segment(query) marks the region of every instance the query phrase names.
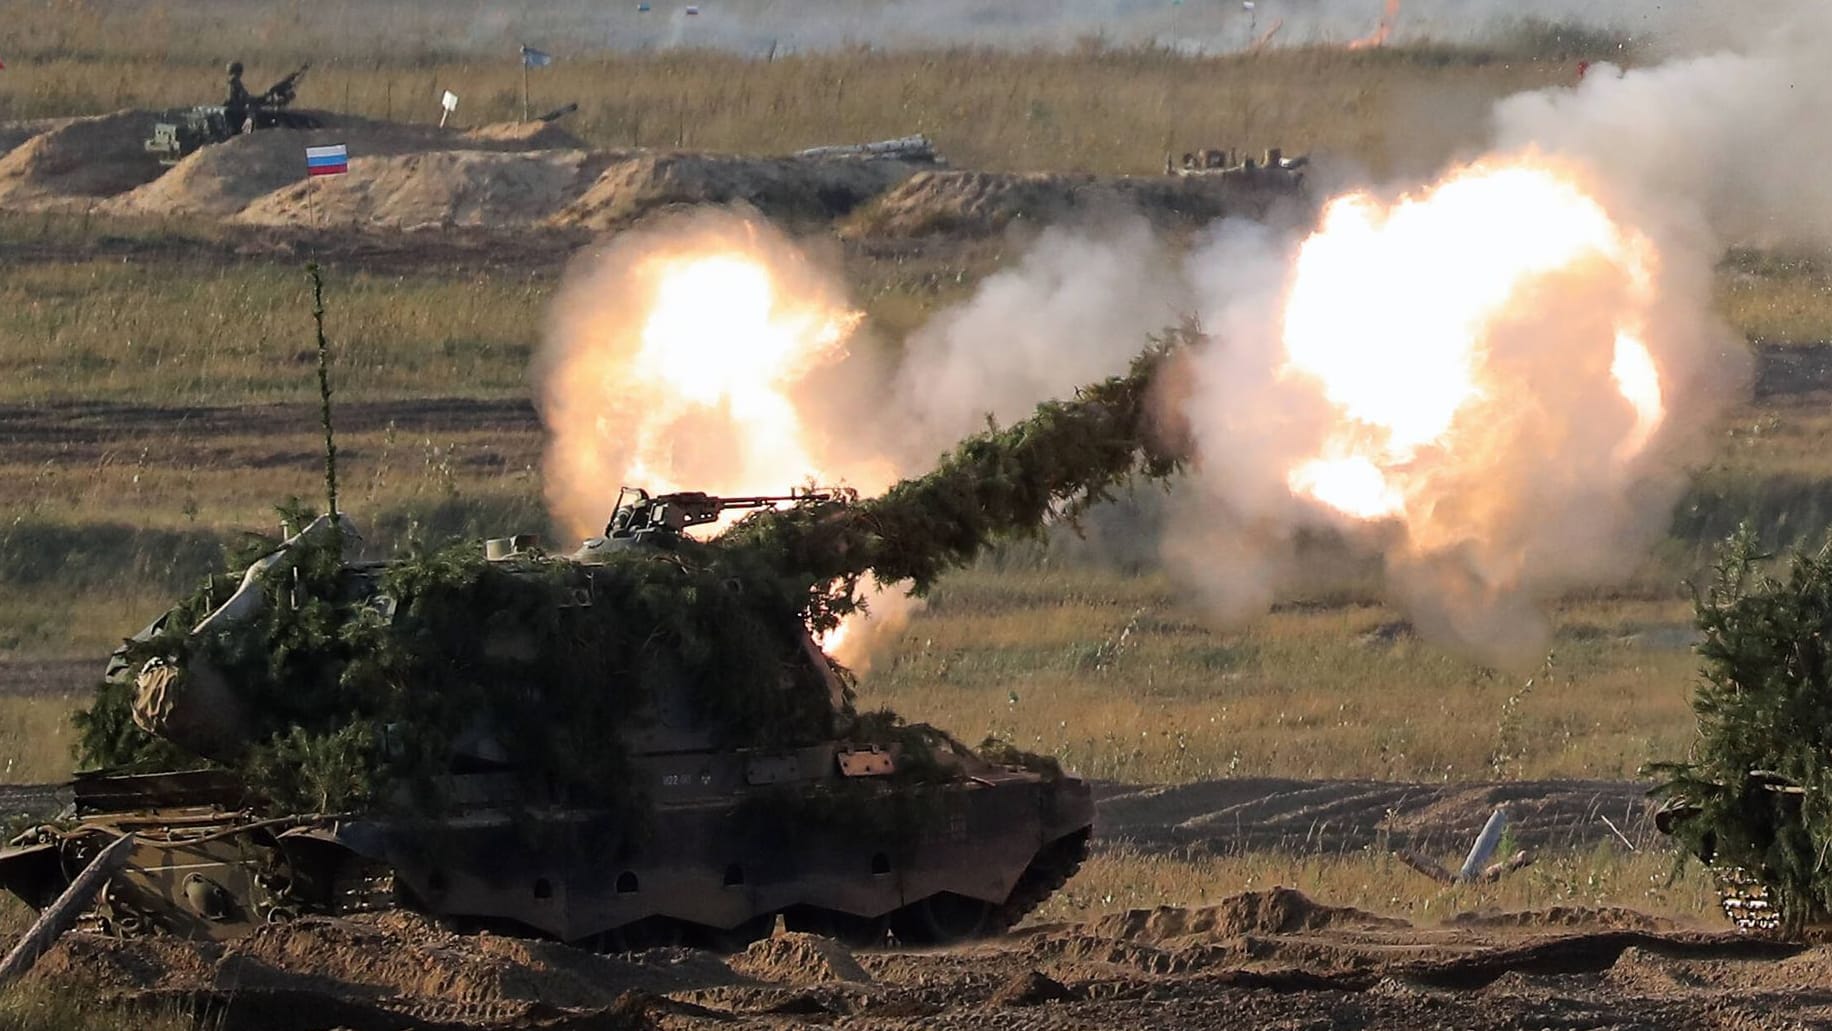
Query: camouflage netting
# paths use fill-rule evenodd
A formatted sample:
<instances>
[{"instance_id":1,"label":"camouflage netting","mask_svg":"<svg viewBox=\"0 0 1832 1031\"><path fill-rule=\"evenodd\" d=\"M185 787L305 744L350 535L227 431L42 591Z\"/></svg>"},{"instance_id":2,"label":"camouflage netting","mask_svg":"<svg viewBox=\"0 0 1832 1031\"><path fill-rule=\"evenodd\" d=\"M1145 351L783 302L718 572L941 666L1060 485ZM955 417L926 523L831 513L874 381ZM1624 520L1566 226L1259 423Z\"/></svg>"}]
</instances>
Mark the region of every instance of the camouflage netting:
<instances>
[{"instance_id":1,"label":"camouflage netting","mask_svg":"<svg viewBox=\"0 0 1832 1031\"><path fill-rule=\"evenodd\" d=\"M1650 770L1667 778L1655 793L1682 805L1670 829L1695 854L1719 867L1740 868L1768 886L1784 922L1795 927L1832 911L1832 767L1832 548L1795 555L1783 575L1767 575L1753 535L1745 531L1732 538L1719 557L1710 586L1695 597L1702 679L1694 700L1700 735L1690 762L1654 764Z\"/></svg>"},{"instance_id":2,"label":"camouflage netting","mask_svg":"<svg viewBox=\"0 0 1832 1031\"><path fill-rule=\"evenodd\" d=\"M564 798L603 803L629 799L627 759L618 735L643 713L647 684L683 685L702 719L732 745L779 746L838 737L924 746L927 733L886 714L833 713L826 680L810 670L799 627L820 633L860 606L858 583L867 574L922 590L1005 535L1038 533L1053 515L1071 514L1139 475L1160 479L1174 470L1175 460L1153 442L1147 394L1169 343L1153 346L1123 375L1083 389L1074 400L1045 403L1030 419L965 440L932 471L865 502L838 500L754 513L709 542L683 538L672 549L630 549L591 566L539 555L488 563L476 541L416 553L384 567L346 567L337 534L300 549L297 573L265 584L266 604L256 621L196 638L184 632L232 594L239 578L219 575L180 605L163 634L128 646L131 669L159 656L180 663L199 656L224 674L248 713L247 749L227 761L278 809L334 811L392 802L420 812L438 808L437 774L450 768L455 745L485 732L503 746L509 765ZM78 720L83 765L146 770L192 768L198 759L136 727L130 716L132 685L110 682Z\"/></svg>"}]
</instances>

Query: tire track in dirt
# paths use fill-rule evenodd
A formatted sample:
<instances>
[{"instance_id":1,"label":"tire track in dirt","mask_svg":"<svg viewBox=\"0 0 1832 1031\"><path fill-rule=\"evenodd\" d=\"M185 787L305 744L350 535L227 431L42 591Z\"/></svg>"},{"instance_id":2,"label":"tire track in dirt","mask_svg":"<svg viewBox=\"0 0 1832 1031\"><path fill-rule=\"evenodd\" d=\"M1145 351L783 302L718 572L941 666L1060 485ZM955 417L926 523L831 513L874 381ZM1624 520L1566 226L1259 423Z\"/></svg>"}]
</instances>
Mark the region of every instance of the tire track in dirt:
<instances>
[{"instance_id":1,"label":"tire track in dirt","mask_svg":"<svg viewBox=\"0 0 1832 1031\"><path fill-rule=\"evenodd\" d=\"M1580 848L1617 837L1617 829L1640 848L1657 841L1647 784L1629 781L1574 780L1426 783L1345 780L1319 781L1273 778L1245 778L1153 787L1103 787L1097 800L1096 840L1108 847L1123 845L1153 853L1201 850L1220 854L1272 850L1335 854L1371 848L1408 849L1427 854L1452 854L1467 848L1496 808L1508 808L1514 841L1524 848Z\"/></svg>"},{"instance_id":2,"label":"tire track in dirt","mask_svg":"<svg viewBox=\"0 0 1832 1031\"><path fill-rule=\"evenodd\" d=\"M165 406L102 402L64 402L35 405L0 405L0 438L9 441L8 461L20 463L97 461L109 452L153 438L194 440L200 449L224 438L255 439L293 437L320 432L318 401L234 406ZM538 433L540 422L533 403L525 399L476 399L447 397L392 401L338 402L336 416L339 433L354 434L384 431L390 427L403 434L436 434L460 432Z\"/></svg>"}]
</instances>

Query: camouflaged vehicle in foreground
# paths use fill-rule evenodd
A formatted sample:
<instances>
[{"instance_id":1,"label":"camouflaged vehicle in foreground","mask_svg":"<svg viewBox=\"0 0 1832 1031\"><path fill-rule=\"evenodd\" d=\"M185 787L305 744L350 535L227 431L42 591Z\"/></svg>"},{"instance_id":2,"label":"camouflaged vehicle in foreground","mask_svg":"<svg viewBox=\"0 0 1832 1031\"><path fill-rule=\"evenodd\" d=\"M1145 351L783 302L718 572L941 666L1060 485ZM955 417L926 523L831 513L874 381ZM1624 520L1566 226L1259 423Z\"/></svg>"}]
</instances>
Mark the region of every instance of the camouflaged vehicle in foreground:
<instances>
[{"instance_id":1,"label":"camouflaged vehicle in foreground","mask_svg":"<svg viewBox=\"0 0 1832 1031\"><path fill-rule=\"evenodd\" d=\"M343 914L403 905L466 927L489 928L612 949L679 943L735 948L768 933L776 920L863 946L887 939L932 945L1003 931L1076 871L1087 848L1093 812L1087 784L1054 768L990 761L931 727L903 727L895 742L865 743L843 729L852 716L848 685L802 623L779 624L777 689L820 700L799 734L751 743L704 717L683 677L654 676L615 747L627 752L630 794L642 796L641 807L586 799L526 774L487 717L461 729L435 779L444 804L434 817L323 812L272 815L246 781L227 769L78 776L74 823L29 830L0 855L0 883L37 908L49 904L94 855L127 831L137 836L131 856L96 903L90 922L120 934L157 929L193 938L225 939L298 914ZM620 560L669 562L686 543L681 532L733 508L836 503L831 494L739 499L639 494L619 508L606 533L565 558L542 555L526 536L486 542L489 572L561 580L560 605L586 610L622 587L604 573ZM109 679L132 686L135 723L194 754L229 762L254 730L246 699L201 649L133 662L131 641L110 666ZM249 568L236 592L181 638L193 641L253 632L296 575L304 548L335 538L348 522L322 517ZM413 599L385 595L387 564L346 563L336 573L340 602L379 621L393 620ZM487 620L485 654L529 649L535 641ZM142 645L171 629L173 611L135 637ZM541 713L536 693L527 697L537 719L566 720L566 712Z\"/></svg>"},{"instance_id":2,"label":"camouflaged vehicle in foreground","mask_svg":"<svg viewBox=\"0 0 1832 1031\"><path fill-rule=\"evenodd\" d=\"M624 492L604 533L568 555L546 553L530 536L405 550L389 562L355 562L348 519L290 511L291 536L264 542L240 576L220 574L120 648L91 706L77 715L82 766L73 817L25 831L0 853L0 885L43 909L98 855L132 833L131 856L98 894L88 919L120 933L153 929L218 940L291 916L406 906L466 927L493 928L611 949L680 942L737 947L776 922L855 943L941 944L1007 929L1075 873L1085 854L1094 818L1089 786L1050 760L990 739L971 750L938 729L855 707L851 676L815 643L860 611L863 577L920 591L1004 538L1038 529L1128 484L1171 477L1179 461L1154 422L1154 375L1187 331L1171 331L1117 375L961 442L930 471L865 500L843 489L740 499ZM335 513L334 449L327 446L328 511Z\"/></svg>"}]
</instances>

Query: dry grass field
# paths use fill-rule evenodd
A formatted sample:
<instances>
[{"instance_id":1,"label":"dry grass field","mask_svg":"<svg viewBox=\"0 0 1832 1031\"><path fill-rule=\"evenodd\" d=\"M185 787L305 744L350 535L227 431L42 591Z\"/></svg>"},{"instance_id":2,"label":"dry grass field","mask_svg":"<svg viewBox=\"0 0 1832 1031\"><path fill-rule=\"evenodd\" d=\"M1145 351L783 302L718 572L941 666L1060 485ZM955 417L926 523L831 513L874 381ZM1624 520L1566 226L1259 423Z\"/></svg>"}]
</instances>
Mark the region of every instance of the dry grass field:
<instances>
[{"instance_id":1,"label":"dry grass field","mask_svg":"<svg viewBox=\"0 0 1832 1031\"><path fill-rule=\"evenodd\" d=\"M1209 904L1240 892L1295 885L1314 897L1427 925L1465 912L1541 910L1556 906L1623 906L1651 914L1710 924L1719 920L1716 890L1696 864L1678 868L1669 853L1629 853L1605 844L1594 850L1553 854L1494 885L1443 886L1418 874L1388 853L1371 851L1343 856L1258 853L1230 856L1150 855L1124 848L1095 854L1073 881L1036 913L1036 921L1076 920L1116 910Z\"/></svg>"},{"instance_id":2,"label":"dry grass field","mask_svg":"<svg viewBox=\"0 0 1832 1031\"><path fill-rule=\"evenodd\" d=\"M1303 778L1468 779L1553 776L1632 777L1646 757L1683 750L1690 731L1684 686L1694 661L1683 643L1688 610L1680 600L1572 601L1560 607L1552 666L1531 678L1497 674L1409 636L1394 613L1372 605L1292 606L1233 630L1210 630L1197 607L1166 575L1139 577L1092 571L1022 573L981 569L951 577L864 683L864 699L927 718L972 741L991 733L1033 750L1054 754L1090 777L1138 783L1180 782L1248 774Z\"/></svg>"},{"instance_id":3,"label":"dry grass field","mask_svg":"<svg viewBox=\"0 0 1832 1031\"><path fill-rule=\"evenodd\" d=\"M1191 58L1145 49L995 55L968 49L915 53L851 50L765 59L713 52L571 53L532 75L535 109L581 104L566 126L596 145L695 148L762 153L924 132L961 168L1138 173L1160 171L1165 153L1215 145L1325 152L1349 158L1378 176L1420 171L1473 144L1493 98L1518 90L1569 81L1578 55L1564 39L1526 33L1485 48L1423 47L1350 53L1330 48L1275 50L1242 57ZM8 0L0 9L10 43L8 75L0 77L0 120L218 102L225 59L243 58L255 90L307 61L314 63L300 105L401 121L436 122L440 90L458 91L464 125L520 118L522 73L512 45L494 57L429 50L419 26L379 24L376 38L417 40L422 46L385 47L359 57L317 50L312 25L324 12L292 5L239 15L231 8L201 36L196 21L158 3L130 16L103 2Z\"/></svg>"},{"instance_id":4,"label":"dry grass field","mask_svg":"<svg viewBox=\"0 0 1832 1031\"><path fill-rule=\"evenodd\" d=\"M1323 607L1293 606L1248 626L1217 628L1153 562L1149 528L1126 566L1025 550L951 577L864 681L864 697L977 738L991 732L1060 756L1090 775L1127 780L1186 780L1242 773L1321 777L1631 776L1647 757L1682 749L1690 731L1681 578L1699 567L1711 538L1751 513L1792 538L1824 524L1827 420L1815 405L1763 403L1732 414L1669 543L1625 589L1558 605L1552 671L1517 701L1524 678L1489 671L1410 637L1381 631L1398 617L1356 598ZM0 337L0 404L19 417L83 406L93 437L33 440L0 456L0 659L94 660L198 578L239 530L268 528L273 503L318 489L305 281L293 256L236 259L207 239L182 252L68 258L126 233L157 241L160 229L17 217L0 224ZM539 486L540 429L524 400L544 306L563 268L563 251L544 264L518 269L332 267L331 332L336 341L346 500L382 551L412 535L545 529ZM1722 310L1750 339L1807 344L1832 337L1823 259L1735 254L1719 277ZM848 253L845 269L887 346L897 346L896 321L915 324L1008 255L972 250L907 263ZM488 407L488 425L419 405L465 398ZM274 405L222 424L212 420L240 405ZM20 769L61 773L41 755Z\"/></svg>"}]
</instances>

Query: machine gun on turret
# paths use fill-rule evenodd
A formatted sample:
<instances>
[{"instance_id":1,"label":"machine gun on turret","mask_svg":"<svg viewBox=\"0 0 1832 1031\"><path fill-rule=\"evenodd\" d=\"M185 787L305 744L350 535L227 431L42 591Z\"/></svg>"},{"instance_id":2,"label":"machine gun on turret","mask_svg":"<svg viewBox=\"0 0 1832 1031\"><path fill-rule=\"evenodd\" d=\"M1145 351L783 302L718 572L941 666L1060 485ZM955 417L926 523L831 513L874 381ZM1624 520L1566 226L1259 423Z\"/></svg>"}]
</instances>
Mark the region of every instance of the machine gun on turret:
<instances>
[{"instance_id":1,"label":"machine gun on turret","mask_svg":"<svg viewBox=\"0 0 1832 1031\"><path fill-rule=\"evenodd\" d=\"M288 107L296 98L298 85L311 67L309 62L281 79L271 86L254 101L254 106L258 109L276 110Z\"/></svg>"},{"instance_id":2,"label":"machine gun on turret","mask_svg":"<svg viewBox=\"0 0 1832 1031\"><path fill-rule=\"evenodd\" d=\"M244 132L272 129L314 129L323 127L323 119L314 114L289 110L297 95L297 88L311 66L307 63L276 82L260 95L251 95L239 88L240 63L231 66L231 94L228 102L217 105L204 105L169 111L155 124L143 147L156 156L162 165L173 165L205 145L223 142Z\"/></svg>"},{"instance_id":3,"label":"machine gun on turret","mask_svg":"<svg viewBox=\"0 0 1832 1031\"><path fill-rule=\"evenodd\" d=\"M701 492L677 492L651 496L647 490L634 487L622 487L611 520L606 528L605 537L614 540L657 534L677 535L688 528L716 522L724 512L778 507L785 505L808 505L832 502L848 503L856 499L856 492L846 488L811 488L782 495L720 497Z\"/></svg>"}]
</instances>

